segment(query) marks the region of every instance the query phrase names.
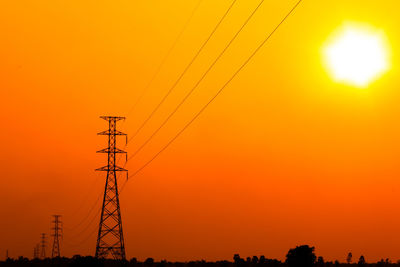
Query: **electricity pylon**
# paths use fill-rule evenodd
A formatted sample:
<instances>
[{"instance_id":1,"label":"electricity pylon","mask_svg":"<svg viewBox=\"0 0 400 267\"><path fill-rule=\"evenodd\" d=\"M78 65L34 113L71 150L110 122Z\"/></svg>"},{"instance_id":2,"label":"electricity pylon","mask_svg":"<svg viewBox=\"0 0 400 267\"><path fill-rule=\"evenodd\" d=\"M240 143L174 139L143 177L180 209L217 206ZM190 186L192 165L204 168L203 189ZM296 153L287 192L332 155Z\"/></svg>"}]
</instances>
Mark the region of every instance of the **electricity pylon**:
<instances>
[{"instance_id":1,"label":"electricity pylon","mask_svg":"<svg viewBox=\"0 0 400 267\"><path fill-rule=\"evenodd\" d=\"M35 258L38 259L39 257L40 248L40 244L36 244L35 249L36 254L34 255L36 255Z\"/></svg>"},{"instance_id":2,"label":"electricity pylon","mask_svg":"<svg viewBox=\"0 0 400 267\"><path fill-rule=\"evenodd\" d=\"M120 260L126 260L121 216L116 172L127 171L126 169L116 166L116 154L121 153L127 154L126 152L116 147L117 136L126 136L126 134L119 131L116 128L117 121L126 119L123 117L105 116L99 117L109 122L109 129L105 131L98 133L98 135L108 135L108 147L96 152L99 153L108 153L108 163L106 166L96 169L96 171L106 171L107 173L102 207L99 226L95 258L106 258L111 256L115 259Z\"/></svg>"},{"instance_id":3,"label":"electricity pylon","mask_svg":"<svg viewBox=\"0 0 400 267\"><path fill-rule=\"evenodd\" d=\"M37 245L35 247L34 245L33 259L35 259L39 258L39 249Z\"/></svg>"},{"instance_id":4,"label":"electricity pylon","mask_svg":"<svg viewBox=\"0 0 400 267\"><path fill-rule=\"evenodd\" d=\"M53 235L52 233L53 239L52 254L52 258L59 257L60 257L60 244L59 239L62 238L62 223L60 220L61 215L53 215L54 219L53 221L54 227L51 229L54 230Z\"/></svg>"},{"instance_id":5,"label":"electricity pylon","mask_svg":"<svg viewBox=\"0 0 400 267\"><path fill-rule=\"evenodd\" d=\"M43 233L41 235L41 251L40 258L45 259L46 257L46 250L45 252L46 244L46 235L47 234Z\"/></svg>"}]
</instances>

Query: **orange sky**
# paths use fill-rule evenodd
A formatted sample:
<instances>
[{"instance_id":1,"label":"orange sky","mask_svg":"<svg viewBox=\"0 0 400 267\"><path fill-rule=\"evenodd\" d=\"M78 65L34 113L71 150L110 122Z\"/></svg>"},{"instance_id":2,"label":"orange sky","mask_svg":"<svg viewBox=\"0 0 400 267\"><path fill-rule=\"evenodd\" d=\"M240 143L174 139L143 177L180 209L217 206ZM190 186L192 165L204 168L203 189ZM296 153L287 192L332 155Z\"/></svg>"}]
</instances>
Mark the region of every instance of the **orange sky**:
<instances>
[{"instance_id":1,"label":"orange sky","mask_svg":"<svg viewBox=\"0 0 400 267\"><path fill-rule=\"evenodd\" d=\"M400 20L397 13L400 6L395 0L344 0L330 1L304 0L302 5L227 89L179 139L145 170L130 180L121 196L122 213L127 256L142 260L150 256L158 260L231 259L234 253L246 256L263 254L267 257L283 259L288 249L300 244L316 245L316 253L330 260L344 260L350 250L356 259L362 254L370 261L386 258L399 259L400 235L400 187L398 162L400 149L398 56ZM99 115L126 115L154 73L198 1L156 1L45 1L1 1L0 6L0 85L2 130L0 136L2 150L1 157L0 200L3 205L0 223L0 258L9 249L10 256L31 256L41 232L50 233L51 214L62 214L65 228L62 255L94 254L98 219L91 220L95 213L77 228L67 230L82 221L103 190L104 174L95 173L94 169L105 164L106 158L94 152L106 146L106 139L95 134L108 126ZM345 20L366 23L384 31L390 43L392 57L391 70L364 90L335 83L324 68L321 53L322 44ZM132 172L158 151L220 87L293 5L295 0L266 2L225 55L184 106L151 143L126 166ZM129 134L134 132L173 83L227 8L230 1L204 0L148 92L135 111L129 114L121 129ZM162 121L201 75L258 3L254 0L238 0L231 13L204 51L162 108L138 136L129 144L128 151L132 154Z\"/></svg>"}]
</instances>

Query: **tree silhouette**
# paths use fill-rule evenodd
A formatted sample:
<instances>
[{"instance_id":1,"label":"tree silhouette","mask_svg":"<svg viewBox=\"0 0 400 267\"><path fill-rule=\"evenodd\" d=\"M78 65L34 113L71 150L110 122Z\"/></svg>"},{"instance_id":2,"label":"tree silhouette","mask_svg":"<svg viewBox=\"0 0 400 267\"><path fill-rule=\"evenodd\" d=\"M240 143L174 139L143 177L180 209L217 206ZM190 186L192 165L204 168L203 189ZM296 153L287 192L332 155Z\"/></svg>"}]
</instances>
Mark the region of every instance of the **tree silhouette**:
<instances>
[{"instance_id":1,"label":"tree silhouette","mask_svg":"<svg viewBox=\"0 0 400 267\"><path fill-rule=\"evenodd\" d=\"M321 266L321 267L325 266L325 264L324 260L322 256L319 256L317 260L317 266Z\"/></svg>"},{"instance_id":2,"label":"tree silhouette","mask_svg":"<svg viewBox=\"0 0 400 267\"><path fill-rule=\"evenodd\" d=\"M259 264L263 265L265 262L265 256L263 255L261 255L259 260Z\"/></svg>"},{"instance_id":3,"label":"tree silhouette","mask_svg":"<svg viewBox=\"0 0 400 267\"><path fill-rule=\"evenodd\" d=\"M352 254L353 253L349 252L346 260L348 264L350 264L352 260Z\"/></svg>"},{"instance_id":4,"label":"tree silhouette","mask_svg":"<svg viewBox=\"0 0 400 267\"><path fill-rule=\"evenodd\" d=\"M234 254L233 260L234 258L234 263L237 265L243 265L245 263L244 259L241 258L239 254Z\"/></svg>"},{"instance_id":5,"label":"tree silhouette","mask_svg":"<svg viewBox=\"0 0 400 267\"><path fill-rule=\"evenodd\" d=\"M294 249L290 249L287 255L286 256L286 263L291 267L306 267L313 266L316 260L316 257L314 253L315 248L314 247L310 247L307 245L301 245L303 246L298 246Z\"/></svg>"},{"instance_id":6,"label":"tree silhouette","mask_svg":"<svg viewBox=\"0 0 400 267\"><path fill-rule=\"evenodd\" d=\"M132 265L136 265L137 263L137 259L138 258L134 257L130 260L130 264Z\"/></svg>"},{"instance_id":7,"label":"tree silhouette","mask_svg":"<svg viewBox=\"0 0 400 267\"><path fill-rule=\"evenodd\" d=\"M358 262L358 265L363 266L361 265L365 265L366 261L365 263L365 259L363 255L361 255Z\"/></svg>"},{"instance_id":8,"label":"tree silhouette","mask_svg":"<svg viewBox=\"0 0 400 267\"><path fill-rule=\"evenodd\" d=\"M153 265L154 263L154 259L152 258L147 258L144 263L146 265Z\"/></svg>"},{"instance_id":9,"label":"tree silhouette","mask_svg":"<svg viewBox=\"0 0 400 267\"><path fill-rule=\"evenodd\" d=\"M234 254L234 255L233 259L235 264L239 264L239 263L241 259L239 254Z\"/></svg>"}]
</instances>

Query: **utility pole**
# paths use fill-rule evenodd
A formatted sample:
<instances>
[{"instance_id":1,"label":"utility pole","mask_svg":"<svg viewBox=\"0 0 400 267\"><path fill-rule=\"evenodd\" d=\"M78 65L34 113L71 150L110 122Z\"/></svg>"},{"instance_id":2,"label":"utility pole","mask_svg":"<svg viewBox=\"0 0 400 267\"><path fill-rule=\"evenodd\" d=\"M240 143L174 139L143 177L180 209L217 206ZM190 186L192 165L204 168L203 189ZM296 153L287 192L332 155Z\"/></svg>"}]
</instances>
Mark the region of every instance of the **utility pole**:
<instances>
[{"instance_id":1,"label":"utility pole","mask_svg":"<svg viewBox=\"0 0 400 267\"><path fill-rule=\"evenodd\" d=\"M6 260L10 259L9 258L8 248L6 251Z\"/></svg>"},{"instance_id":2,"label":"utility pole","mask_svg":"<svg viewBox=\"0 0 400 267\"><path fill-rule=\"evenodd\" d=\"M52 254L52 258L59 257L60 257L60 244L59 240L60 236L62 239L62 225L61 227L62 222L60 221L61 215L53 215L54 219L53 221L54 227L51 229L54 230L54 233L52 234L53 238Z\"/></svg>"},{"instance_id":3,"label":"utility pole","mask_svg":"<svg viewBox=\"0 0 400 267\"><path fill-rule=\"evenodd\" d=\"M108 130L98 133L98 135L108 135L108 147L96 152L99 153L107 153L108 157L108 163L106 166L96 169L96 171L106 171L107 173L99 226L95 257L98 258L106 258L111 256L115 259L120 260L126 260L121 216L117 181L116 172L127 171L126 169L116 166L116 154L121 153L126 154L126 152L116 147L117 136L126 136L126 134L119 131L116 128L117 121L124 120L126 117L102 116L100 117L108 122L109 126Z\"/></svg>"},{"instance_id":4,"label":"utility pole","mask_svg":"<svg viewBox=\"0 0 400 267\"><path fill-rule=\"evenodd\" d=\"M40 256L43 260L44 259L46 258L46 250L45 252L46 244L46 235L47 234L43 233L41 235L41 252Z\"/></svg>"}]
</instances>

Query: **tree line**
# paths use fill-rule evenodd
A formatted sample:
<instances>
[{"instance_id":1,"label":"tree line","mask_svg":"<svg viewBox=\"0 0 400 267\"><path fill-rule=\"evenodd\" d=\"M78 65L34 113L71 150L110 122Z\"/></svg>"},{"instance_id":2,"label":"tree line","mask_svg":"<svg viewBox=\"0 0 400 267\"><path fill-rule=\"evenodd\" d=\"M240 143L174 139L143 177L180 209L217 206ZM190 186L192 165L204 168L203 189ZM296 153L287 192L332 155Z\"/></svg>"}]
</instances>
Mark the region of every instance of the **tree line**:
<instances>
[{"instance_id":1,"label":"tree line","mask_svg":"<svg viewBox=\"0 0 400 267\"><path fill-rule=\"evenodd\" d=\"M116 266L149 267L279 267L313 267L360 266L367 267L400 266L400 262L393 263L388 259L382 259L375 263L368 263L362 254L358 259L354 260L351 252L349 252L346 258L346 262L332 261L325 261L322 256L316 256L315 252L315 248L307 245L302 245L291 249L287 253L285 261L281 261L276 259L269 259L262 255L243 258L238 254L234 254L233 261L225 261L208 262L204 260L199 261L179 262L171 262L164 260L157 262L152 258L147 258L145 261L141 262L134 258L124 261L118 261L106 259L97 259L93 257L76 255L71 258L67 258L63 257L50 259L29 259L24 257L20 257L16 259L9 258L4 261L0 262L0 267L7 266L33 266L57 266L61 267L76 266L112 267Z\"/></svg>"}]
</instances>

